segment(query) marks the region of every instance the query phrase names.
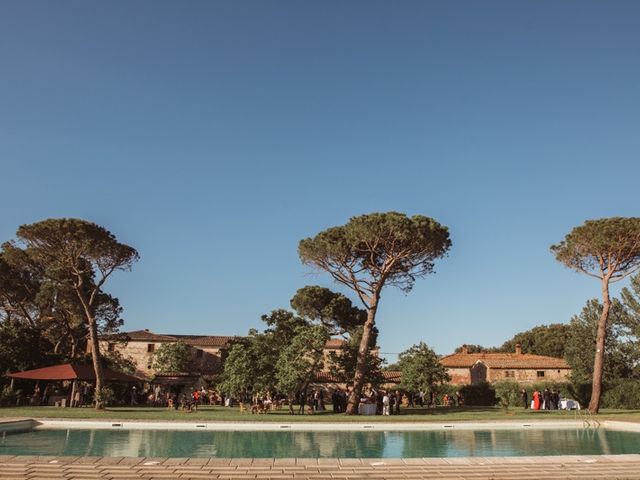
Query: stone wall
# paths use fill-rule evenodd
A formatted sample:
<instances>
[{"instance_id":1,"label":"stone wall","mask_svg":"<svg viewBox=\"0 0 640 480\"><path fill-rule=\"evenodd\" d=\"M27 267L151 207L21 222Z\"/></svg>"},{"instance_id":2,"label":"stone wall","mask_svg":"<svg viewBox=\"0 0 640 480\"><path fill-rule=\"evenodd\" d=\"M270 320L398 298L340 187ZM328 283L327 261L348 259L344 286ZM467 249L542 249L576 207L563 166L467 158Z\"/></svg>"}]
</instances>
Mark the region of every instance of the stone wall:
<instances>
[{"instance_id":1,"label":"stone wall","mask_svg":"<svg viewBox=\"0 0 640 480\"><path fill-rule=\"evenodd\" d=\"M154 352L166 342L136 341L130 341L126 343L117 343L101 341L101 352L107 353L109 349L109 344L113 346L114 350L122 354L123 357L131 359L136 364L136 374L148 377L152 376L157 372L152 368L153 352L149 352L149 345L153 345ZM192 356L192 360L197 371L207 373L219 370L222 362L222 353L220 347L195 347L189 346ZM203 352L198 355L198 351Z\"/></svg>"},{"instance_id":2,"label":"stone wall","mask_svg":"<svg viewBox=\"0 0 640 480\"><path fill-rule=\"evenodd\" d=\"M547 381L566 382L572 370L568 369L505 369L487 368L486 373L486 381L492 383L500 381L514 381L525 384L530 384ZM471 369L467 368L448 368L447 371L451 378L450 384L473 384L472 380ZM480 382L483 379L478 376L474 381ZM538 372L543 372L543 376L539 376Z\"/></svg>"},{"instance_id":3,"label":"stone wall","mask_svg":"<svg viewBox=\"0 0 640 480\"><path fill-rule=\"evenodd\" d=\"M551 381L563 382L568 381L568 377L571 373L571 369L489 369L488 374L488 380L492 382L508 380L526 384L531 384L540 382ZM540 372L542 376L538 373Z\"/></svg>"}]
</instances>

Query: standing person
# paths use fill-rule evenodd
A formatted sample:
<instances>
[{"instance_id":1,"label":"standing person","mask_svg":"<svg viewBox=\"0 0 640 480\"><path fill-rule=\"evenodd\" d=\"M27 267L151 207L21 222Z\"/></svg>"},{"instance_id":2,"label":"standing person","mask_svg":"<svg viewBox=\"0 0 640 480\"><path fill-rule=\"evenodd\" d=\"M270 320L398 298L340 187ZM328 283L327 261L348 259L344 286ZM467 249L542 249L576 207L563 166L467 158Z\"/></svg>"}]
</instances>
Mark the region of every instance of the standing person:
<instances>
[{"instance_id":1,"label":"standing person","mask_svg":"<svg viewBox=\"0 0 640 480\"><path fill-rule=\"evenodd\" d=\"M455 392L457 406L459 407L463 405L463 398L462 394L458 391Z\"/></svg>"},{"instance_id":2,"label":"standing person","mask_svg":"<svg viewBox=\"0 0 640 480\"><path fill-rule=\"evenodd\" d=\"M536 410L540 410L541 398L540 393L536 388L533 393L533 409Z\"/></svg>"},{"instance_id":3,"label":"standing person","mask_svg":"<svg viewBox=\"0 0 640 480\"><path fill-rule=\"evenodd\" d=\"M376 415L377 415L383 414L384 409L384 405L383 398L386 392L382 391L378 391L376 398Z\"/></svg>"},{"instance_id":4,"label":"standing person","mask_svg":"<svg viewBox=\"0 0 640 480\"><path fill-rule=\"evenodd\" d=\"M349 393L349 391L347 387L347 391L340 390L340 410L342 414L346 411L347 401Z\"/></svg>"},{"instance_id":5,"label":"standing person","mask_svg":"<svg viewBox=\"0 0 640 480\"><path fill-rule=\"evenodd\" d=\"M551 408L551 393L549 389L545 388L543 393L544 407L545 410L550 410Z\"/></svg>"},{"instance_id":6,"label":"standing person","mask_svg":"<svg viewBox=\"0 0 640 480\"><path fill-rule=\"evenodd\" d=\"M555 389L552 389L550 397L551 407L552 410L557 410L558 408L558 401L559 399L558 394Z\"/></svg>"},{"instance_id":7,"label":"standing person","mask_svg":"<svg viewBox=\"0 0 640 480\"><path fill-rule=\"evenodd\" d=\"M305 412L306 398L307 398L306 391L302 390L298 395L299 410L298 413L300 414L304 414Z\"/></svg>"},{"instance_id":8,"label":"standing person","mask_svg":"<svg viewBox=\"0 0 640 480\"><path fill-rule=\"evenodd\" d=\"M520 395L525 409L528 409L529 407L528 395L526 389L523 388Z\"/></svg>"},{"instance_id":9,"label":"standing person","mask_svg":"<svg viewBox=\"0 0 640 480\"><path fill-rule=\"evenodd\" d=\"M382 413L384 415L389 415L390 399L388 392L385 391L382 398L382 406L383 404Z\"/></svg>"},{"instance_id":10,"label":"standing person","mask_svg":"<svg viewBox=\"0 0 640 480\"><path fill-rule=\"evenodd\" d=\"M400 414L400 406L401 396L399 391L397 389L395 392L396 403L395 401L395 414L398 415Z\"/></svg>"},{"instance_id":11,"label":"standing person","mask_svg":"<svg viewBox=\"0 0 640 480\"><path fill-rule=\"evenodd\" d=\"M131 390L130 397L130 405L133 406L137 405L137 390L135 385L134 385Z\"/></svg>"},{"instance_id":12,"label":"standing person","mask_svg":"<svg viewBox=\"0 0 640 480\"><path fill-rule=\"evenodd\" d=\"M334 390L331 395L333 413L338 413L339 411L339 396L337 390Z\"/></svg>"}]
</instances>

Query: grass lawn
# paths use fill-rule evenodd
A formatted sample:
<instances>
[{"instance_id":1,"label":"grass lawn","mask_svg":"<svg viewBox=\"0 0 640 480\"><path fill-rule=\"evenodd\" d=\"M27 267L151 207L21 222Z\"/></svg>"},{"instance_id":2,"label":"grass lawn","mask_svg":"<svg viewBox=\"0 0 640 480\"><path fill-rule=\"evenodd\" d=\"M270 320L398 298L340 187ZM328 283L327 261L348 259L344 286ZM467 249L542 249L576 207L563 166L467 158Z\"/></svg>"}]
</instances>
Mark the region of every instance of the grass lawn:
<instances>
[{"instance_id":1,"label":"grass lawn","mask_svg":"<svg viewBox=\"0 0 640 480\"><path fill-rule=\"evenodd\" d=\"M252 415L248 413L240 413L237 407L232 408L203 406L196 412L187 412L147 407L127 407L109 408L100 412L88 407L78 408L30 407L0 408L0 421L4 418L79 419L106 420L184 421L229 422L279 422L283 423L304 422L331 422L335 423L352 422L374 423L387 422L438 422L443 423L461 421L472 421L476 422L489 421L514 420L536 421L543 420L570 420L581 419L573 411L534 411L513 407L506 411L497 407L439 407L434 409L418 408L403 408L400 415L384 416L347 416L343 414L335 414L329 411L317 413L313 415L289 415L285 409L262 415ZM605 410L597 416L598 420L615 420L640 422L640 410Z\"/></svg>"}]
</instances>

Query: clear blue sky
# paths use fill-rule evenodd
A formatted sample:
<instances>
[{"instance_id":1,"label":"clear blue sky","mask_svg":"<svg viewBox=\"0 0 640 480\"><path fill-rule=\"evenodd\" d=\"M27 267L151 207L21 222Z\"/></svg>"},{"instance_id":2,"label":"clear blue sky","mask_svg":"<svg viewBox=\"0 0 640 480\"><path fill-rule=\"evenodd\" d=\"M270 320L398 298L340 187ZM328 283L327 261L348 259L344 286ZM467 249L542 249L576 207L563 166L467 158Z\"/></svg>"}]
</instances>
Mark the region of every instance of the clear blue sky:
<instances>
[{"instance_id":1,"label":"clear blue sky","mask_svg":"<svg viewBox=\"0 0 640 480\"><path fill-rule=\"evenodd\" d=\"M494 345L538 324L566 321L600 291L596 281L565 269L550 255L549 246L587 218L639 215L640 133L640 1L449 1L306 1L107 1L3 1L0 5L0 239L12 239L18 226L50 217L78 217L97 222L140 251L142 258L130 273L117 274L107 288L122 300L126 330L146 328L165 333L245 334L250 327L261 328L260 315L287 305L295 290L307 284L333 285L326 274L312 272L297 259L297 241L359 214L391 210L430 216L450 227L453 243L450 256L438 263L436 274L418 282L409 295L386 290L378 318L383 352L399 352L422 339L444 355L463 343Z\"/></svg>"}]
</instances>

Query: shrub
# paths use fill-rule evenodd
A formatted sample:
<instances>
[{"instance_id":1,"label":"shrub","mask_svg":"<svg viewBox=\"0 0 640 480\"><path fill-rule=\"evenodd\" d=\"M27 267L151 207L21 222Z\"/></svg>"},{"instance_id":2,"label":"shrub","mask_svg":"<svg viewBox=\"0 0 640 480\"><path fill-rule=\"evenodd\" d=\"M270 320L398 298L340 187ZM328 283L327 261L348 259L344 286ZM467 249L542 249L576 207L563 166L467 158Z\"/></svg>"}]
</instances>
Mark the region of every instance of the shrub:
<instances>
[{"instance_id":1,"label":"shrub","mask_svg":"<svg viewBox=\"0 0 640 480\"><path fill-rule=\"evenodd\" d=\"M102 387L101 391L95 390L93 395L94 399L94 402L98 402L103 404L105 406L114 405L114 394L113 390L109 387Z\"/></svg>"},{"instance_id":2,"label":"shrub","mask_svg":"<svg viewBox=\"0 0 640 480\"><path fill-rule=\"evenodd\" d=\"M17 406L17 401L18 391L13 391L9 386L5 386L0 392L0 406L4 407L9 406Z\"/></svg>"},{"instance_id":3,"label":"shrub","mask_svg":"<svg viewBox=\"0 0 640 480\"><path fill-rule=\"evenodd\" d=\"M513 406L522 406L521 394L522 386L514 381L502 381L494 383L495 392L502 406L506 408Z\"/></svg>"},{"instance_id":4,"label":"shrub","mask_svg":"<svg viewBox=\"0 0 640 480\"><path fill-rule=\"evenodd\" d=\"M605 408L628 409L636 409L640 408L640 380L630 379L623 379L605 386L604 393L602 397L602 407Z\"/></svg>"},{"instance_id":5,"label":"shrub","mask_svg":"<svg viewBox=\"0 0 640 480\"><path fill-rule=\"evenodd\" d=\"M479 383L481 384L470 385L466 385L459 390L463 396L465 405L472 406L493 406L497 404L496 391L489 383Z\"/></svg>"},{"instance_id":6,"label":"shrub","mask_svg":"<svg viewBox=\"0 0 640 480\"><path fill-rule=\"evenodd\" d=\"M592 383L579 383L577 382L569 384L567 389L568 395L579 402L581 406L585 406L589 404L591 398L592 388Z\"/></svg>"},{"instance_id":7,"label":"shrub","mask_svg":"<svg viewBox=\"0 0 640 480\"><path fill-rule=\"evenodd\" d=\"M443 405L443 400L445 395L447 395L451 398L455 398L455 393L460 391L461 387L456 385L450 384L442 384L437 386L434 390L435 400L435 405Z\"/></svg>"}]
</instances>

